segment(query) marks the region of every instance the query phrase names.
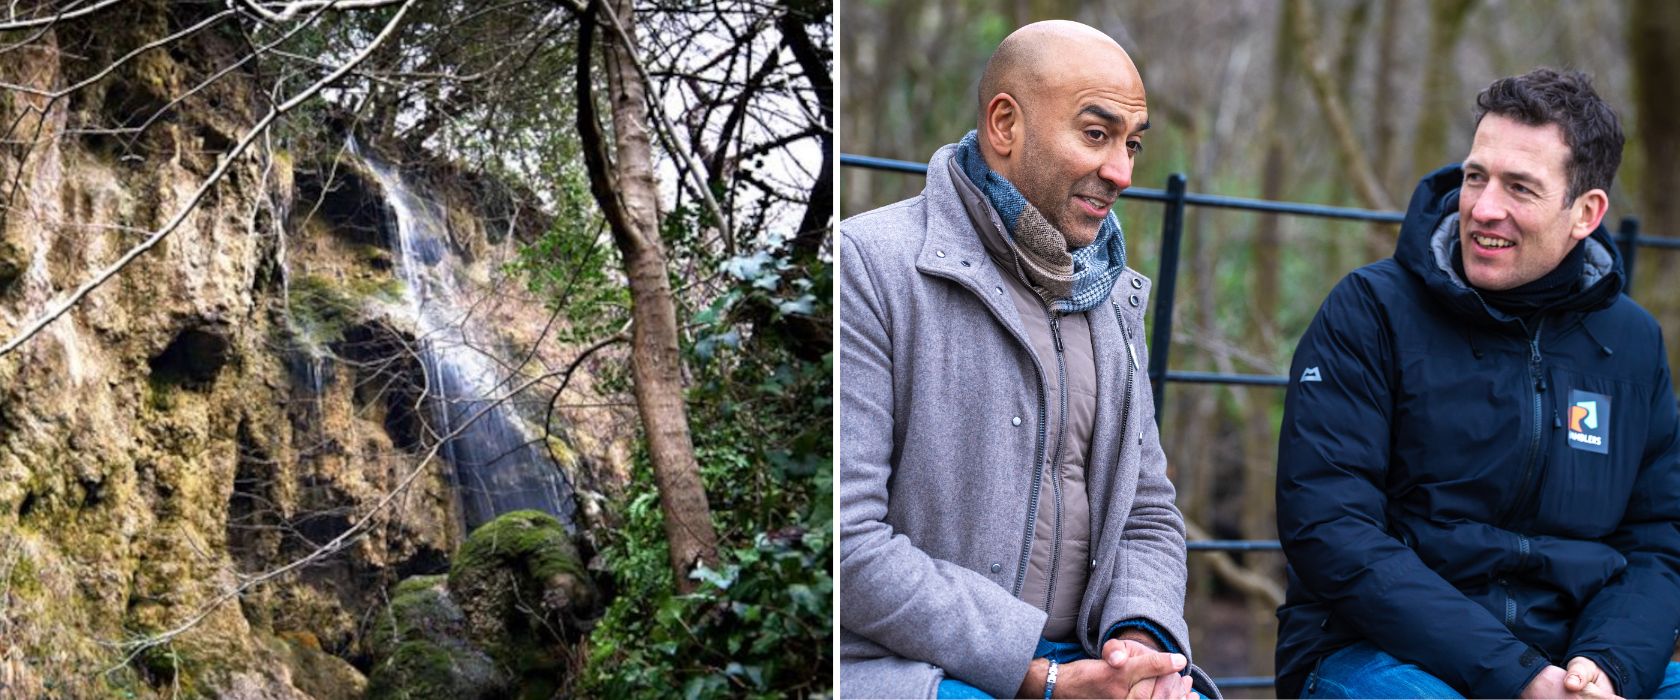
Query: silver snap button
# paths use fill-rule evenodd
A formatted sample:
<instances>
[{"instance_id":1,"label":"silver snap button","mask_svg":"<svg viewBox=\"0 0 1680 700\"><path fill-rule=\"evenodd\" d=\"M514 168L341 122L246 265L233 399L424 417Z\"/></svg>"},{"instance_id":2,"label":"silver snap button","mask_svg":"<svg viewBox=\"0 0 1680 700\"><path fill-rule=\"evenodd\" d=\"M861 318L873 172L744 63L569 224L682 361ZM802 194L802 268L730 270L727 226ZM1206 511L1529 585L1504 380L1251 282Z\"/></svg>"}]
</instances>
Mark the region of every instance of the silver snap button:
<instances>
[{"instance_id":1,"label":"silver snap button","mask_svg":"<svg viewBox=\"0 0 1680 700\"><path fill-rule=\"evenodd\" d=\"M1012 417L1012 425L1016 426L1020 426L1023 420L1018 416Z\"/></svg>"},{"instance_id":2,"label":"silver snap button","mask_svg":"<svg viewBox=\"0 0 1680 700\"><path fill-rule=\"evenodd\" d=\"M991 572L995 574L1000 572L1002 568L1001 563L993 563L990 568Z\"/></svg>"},{"instance_id":3,"label":"silver snap button","mask_svg":"<svg viewBox=\"0 0 1680 700\"><path fill-rule=\"evenodd\" d=\"M966 260L962 260L960 264L964 267L968 267L972 266L970 262Z\"/></svg>"},{"instance_id":4,"label":"silver snap button","mask_svg":"<svg viewBox=\"0 0 1680 700\"><path fill-rule=\"evenodd\" d=\"M997 286L996 289L997 293L1002 294L1003 294L1004 290L1002 286Z\"/></svg>"},{"instance_id":5,"label":"silver snap button","mask_svg":"<svg viewBox=\"0 0 1680 700\"><path fill-rule=\"evenodd\" d=\"M936 256L942 258L946 257L946 253L942 250L936 250Z\"/></svg>"},{"instance_id":6,"label":"silver snap button","mask_svg":"<svg viewBox=\"0 0 1680 700\"><path fill-rule=\"evenodd\" d=\"M1134 289L1141 289L1143 285L1141 278L1135 277L1131 279L1131 283Z\"/></svg>"},{"instance_id":7,"label":"silver snap button","mask_svg":"<svg viewBox=\"0 0 1680 700\"><path fill-rule=\"evenodd\" d=\"M1131 295L1129 298L1129 302L1132 307L1138 307L1140 304L1140 298L1136 295Z\"/></svg>"}]
</instances>

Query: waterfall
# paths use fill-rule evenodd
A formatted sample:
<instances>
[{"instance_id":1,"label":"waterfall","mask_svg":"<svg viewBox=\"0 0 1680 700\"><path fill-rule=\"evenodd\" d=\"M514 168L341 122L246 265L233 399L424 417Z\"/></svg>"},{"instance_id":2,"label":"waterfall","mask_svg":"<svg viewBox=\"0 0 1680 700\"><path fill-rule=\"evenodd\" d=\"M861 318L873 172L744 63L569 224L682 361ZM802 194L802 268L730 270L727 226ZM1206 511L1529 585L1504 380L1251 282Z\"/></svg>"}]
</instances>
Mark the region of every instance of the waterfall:
<instances>
[{"instance_id":1,"label":"waterfall","mask_svg":"<svg viewBox=\"0 0 1680 700\"><path fill-rule=\"evenodd\" d=\"M452 467L456 493L469 530L512 510L533 509L551 513L572 529L576 506L564 475L553 462L540 438L528 437L508 402L497 403L514 385L506 371L482 349L495 346L475 328L471 309L475 299L460 281L467 274L449 245L446 215L442 208L408 187L397 172L360 151L353 139L349 146L381 184L386 202L398 222L391 242L399 275L405 283L405 305L419 336L418 348L438 437L454 434L439 451Z\"/></svg>"}]
</instances>

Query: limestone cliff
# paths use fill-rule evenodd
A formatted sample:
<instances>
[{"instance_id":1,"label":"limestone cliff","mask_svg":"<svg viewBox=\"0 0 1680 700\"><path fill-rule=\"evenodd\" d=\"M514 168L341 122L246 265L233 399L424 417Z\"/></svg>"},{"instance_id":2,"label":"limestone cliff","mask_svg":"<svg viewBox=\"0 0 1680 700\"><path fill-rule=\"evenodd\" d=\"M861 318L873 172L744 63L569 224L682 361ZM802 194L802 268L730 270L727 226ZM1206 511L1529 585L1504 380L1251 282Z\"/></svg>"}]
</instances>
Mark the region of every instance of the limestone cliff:
<instances>
[{"instance_id":1,"label":"limestone cliff","mask_svg":"<svg viewBox=\"0 0 1680 700\"><path fill-rule=\"evenodd\" d=\"M173 233L0 363L0 695L301 697L359 697L366 682L368 621L401 578L445 572L465 530L447 460L425 460L441 434L425 410L426 375L414 350L422 332L399 311L405 288L395 269L386 192L325 124L293 126L294 154L279 144L244 154ZM113 77L61 99L7 92L0 104L14 141L0 148L0 338L7 338L180 212L217 162L260 117L262 99L236 74L189 92L207 73L201 59L228 53L235 37L212 31L124 63ZM448 253L462 260L462 282L481 295L473 313L496 334L483 352L528 378L562 365L567 351L540 343L550 315L501 270L539 214L514 215L516 196L482 197L483 178L411 154L403 175L431 192L450 222ZM74 83L138 45L140 39L98 40L61 28L0 61L0 81L51 91ZM628 432L615 408L562 409L551 425L567 437L548 441L576 482L623 470ZM542 421L548 395L535 393L511 401L527 428ZM305 559L365 518L369 523L341 552ZM137 10L129 37L144 37L159 13ZM131 643L162 634L168 641L141 648ZM179 98L160 120L140 122Z\"/></svg>"}]
</instances>

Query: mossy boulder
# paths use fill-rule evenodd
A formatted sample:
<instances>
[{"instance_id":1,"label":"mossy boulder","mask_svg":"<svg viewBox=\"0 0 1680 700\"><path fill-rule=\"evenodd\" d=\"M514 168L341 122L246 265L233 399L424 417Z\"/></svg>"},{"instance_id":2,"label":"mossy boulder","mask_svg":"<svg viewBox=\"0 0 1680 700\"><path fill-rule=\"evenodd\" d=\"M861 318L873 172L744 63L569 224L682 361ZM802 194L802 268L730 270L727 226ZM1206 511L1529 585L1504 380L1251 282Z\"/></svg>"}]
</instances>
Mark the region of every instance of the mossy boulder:
<instances>
[{"instance_id":1,"label":"mossy boulder","mask_svg":"<svg viewBox=\"0 0 1680 700\"><path fill-rule=\"evenodd\" d=\"M423 640L435 643L449 643L449 639L464 645L467 639L465 618L461 610L450 597L445 586L446 575L413 577L403 580L393 589L391 600L384 613L379 616L366 638L368 651L375 660L383 660L393 655L397 647L406 641Z\"/></svg>"},{"instance_id":2,"label":"mossy boulder","mask_svg":"<svg viewBox=\"0 0 1680 700\"><path fill-rule=\"evenodd\" d=\"M467 638L465 617L445 587L446 576L438 575L408 578L395 586L390 603L367 637L368 649L374 660L366 697L370 700L440 698L449 700L499 697L505 695L506 681L488 655L474 648Z\"/></svg>"},{"instance_id":3,"label":"mossy boulder","mask_svg":"<svg viewBox=\"0 0 1680 700\"><path fill-rule=\"evenodd\" d=\"M505 514L475 530L458 551L447 580L451 597L461 605L470 638L500 663L520 677L523 687L552 683L566 671L570 644L581 634L595 611L597 596L565 527L556 518L543 512L528 510Z\"/></svg>"},{"instance_id":4,"label":"mossy boulder","mask_svg":"<svg viewBox=\"0 0 1680 700\"><path fill-rule=\"evenodd\" d=\"M448 647L421 640L400 643L388 658L378 665L370 677L365 698L371 700L484 700L506 697L505 690L491 661L481 653Z\"/></svg>"}]
</instances>

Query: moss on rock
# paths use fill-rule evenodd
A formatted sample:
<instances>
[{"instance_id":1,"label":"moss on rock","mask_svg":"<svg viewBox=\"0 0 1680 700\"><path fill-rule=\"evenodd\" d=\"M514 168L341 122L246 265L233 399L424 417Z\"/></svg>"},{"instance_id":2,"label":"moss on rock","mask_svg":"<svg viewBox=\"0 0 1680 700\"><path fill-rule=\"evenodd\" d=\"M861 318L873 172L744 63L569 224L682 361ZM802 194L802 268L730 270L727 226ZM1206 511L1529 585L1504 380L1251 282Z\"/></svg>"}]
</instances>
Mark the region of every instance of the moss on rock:
<instances>
[{"instance_id":1,"label":"moss on rock","mask_svg":"<svg viewBox=\"0 0 1680 700\"><path fill-rule=\"evenodd\" d=\"M472 650L454 649L421 640L405 642L397 646L390 657L376 667L370 678L365 699L372 700L471 700L506 697L505 687L500 683L490 660L482 654Z\"/></svg>"},{"instance_id":2,"label":"moss on rock","mask_svg":"<svg viewBox=\"0 0 1680 700\"><path fill-rule=\"evenodd\" d=\"M371 700L389 698L462 698L499 697L505 694L506 680L489 657L471 644L467 635L465 617L448 592L444 575L410 577L393 588L391 601L366 638L367 649L374 660L366 697Z\"/></svg>"},{"instance_id":3,"label":"moss on rock","mask_svg":"<svg viewBox=\"0 0 1680 700\"><path fill-rule=\"evenodd\" d=\"M293 320L310 340L318 344L331 343L341 338L346 327L353 323L360 314L361 305L337 285L323 276L307 275L294 280L290 285L288 303Z\"/></svg>"},{"instance_id":4,"label":"moss on rock","mask_svg":"<svg viewBox=\"0 0 1680 700\"><path fill-rule=\"evenodd\" d=\"M391 657L399 646L405 642L419 640L442 644L466 645L466 627L463 613L450 597L444 585L446 577L442 575L409 578L399 583L392 591L392 598L384 613L378 617L366 640L368 652L378 662Z\"/></svg>"},{"instance_id":5,"label":"moss on rock","mask_svg":"<svg viewBox=\"0 0 1680 700\"><path fill-rule=\"evenodd\" d=\"M521 677L523 686L552 681L566 670L568 646L581 630L580 620L588 617L596 597L580 561L578 553L563 525L554 517L538 511L526 510L505 514L475 530L458 551L447 580L451 597L461 604L470 638L499 662Z\"/></svg>"}]
</instances>

